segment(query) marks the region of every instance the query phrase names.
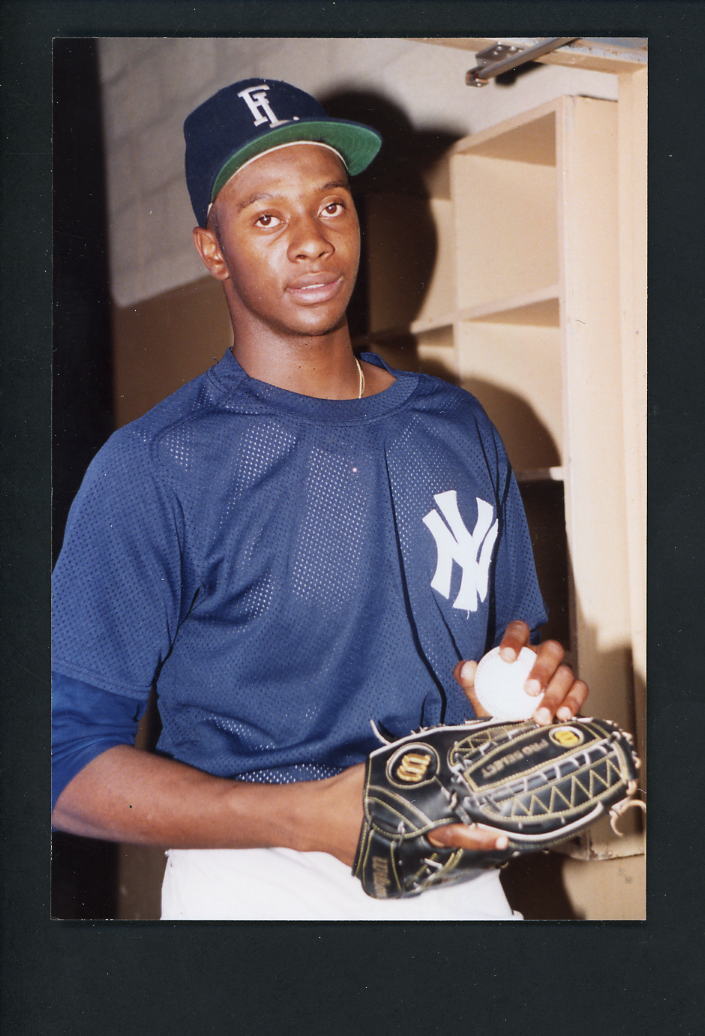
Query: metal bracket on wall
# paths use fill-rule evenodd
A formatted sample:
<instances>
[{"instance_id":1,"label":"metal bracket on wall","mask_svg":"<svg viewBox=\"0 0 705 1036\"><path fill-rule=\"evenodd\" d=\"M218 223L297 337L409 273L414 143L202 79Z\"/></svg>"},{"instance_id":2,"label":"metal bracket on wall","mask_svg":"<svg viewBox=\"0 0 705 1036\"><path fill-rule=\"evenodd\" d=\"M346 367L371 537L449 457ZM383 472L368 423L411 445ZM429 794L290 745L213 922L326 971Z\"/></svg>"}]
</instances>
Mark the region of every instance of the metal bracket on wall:
<instances>
[{"instance_id":1,"label":"metal bracket on wall","mask_svg":"<svg viewBox=\"0 0 705 1036\"><path fill-rule=\"evenodd\" d=\"M478 65L466 72L465 83L476 87L486 86L489 79L518 67L573 41L578 38L546 38L542 43L523 49L516 46L504 44L497 44L476 54Z\"/></svg>"}]
</instances>

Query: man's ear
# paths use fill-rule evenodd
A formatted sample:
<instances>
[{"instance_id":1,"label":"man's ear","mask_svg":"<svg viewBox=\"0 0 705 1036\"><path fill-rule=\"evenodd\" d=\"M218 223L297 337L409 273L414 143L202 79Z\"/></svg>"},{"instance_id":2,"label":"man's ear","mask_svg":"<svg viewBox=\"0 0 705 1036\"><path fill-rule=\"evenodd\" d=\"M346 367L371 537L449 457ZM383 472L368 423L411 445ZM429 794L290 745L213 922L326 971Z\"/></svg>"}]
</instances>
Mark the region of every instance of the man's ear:
<instances>
[{"instance_id":1,"label":"man's ear","mask_svg":"<svg viewBox=\"0 0 705 1036\"><path fill-rule=\"evenodd\" d=\"M214 232L208 229L197 226L193 230L193 238L195 246L208 273L215 278L222 281L228 279L229 273L216 236Z\"/></svg>"}]
</instances>

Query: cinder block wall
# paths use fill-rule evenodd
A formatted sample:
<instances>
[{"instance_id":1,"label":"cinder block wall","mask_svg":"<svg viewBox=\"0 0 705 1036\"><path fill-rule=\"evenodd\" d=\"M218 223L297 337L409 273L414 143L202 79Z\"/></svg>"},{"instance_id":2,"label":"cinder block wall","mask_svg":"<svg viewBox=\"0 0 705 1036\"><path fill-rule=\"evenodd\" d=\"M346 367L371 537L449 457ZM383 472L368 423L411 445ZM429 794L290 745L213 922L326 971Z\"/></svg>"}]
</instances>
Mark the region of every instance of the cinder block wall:
<instances>
[{"instance_id":1,"label":"cinder block wall","mask_svg":"<svg viewBox=\"0 0 705 1036\"><path fill-rule=\"evenodd\" d=\"M472 52L396 38L349 39L155 38L120 37L99 40L100 70L104 103L112 297L123 308L199 279L204 274L191 243L193 219L183 177L182 122L189 111L214 91L238 79L255 76L286 79L316 95L347 89L373 91L401 107L415 130L440 131L463 137L567 92L616 99L618 86L614 75L551 65L536 67L507 87L493 82L480 90L464 85L464 74L475 62Z\"/></svg>"}]
</instances>

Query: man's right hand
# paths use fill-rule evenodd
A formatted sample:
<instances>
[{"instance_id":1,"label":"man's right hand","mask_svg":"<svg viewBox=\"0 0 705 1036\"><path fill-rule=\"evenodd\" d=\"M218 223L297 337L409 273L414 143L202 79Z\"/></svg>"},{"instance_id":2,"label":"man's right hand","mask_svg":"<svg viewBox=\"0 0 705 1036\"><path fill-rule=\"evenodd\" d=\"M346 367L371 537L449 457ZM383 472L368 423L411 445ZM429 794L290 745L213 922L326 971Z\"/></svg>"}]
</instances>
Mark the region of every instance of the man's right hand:
<instances>
[{"instance_id":1,"label":"man's right hand","mask_svg":"<svg viewBox=\"0 0 705 1036\"><path fill-rule=\"evenodd\" d=\"M358 764L329 779L319 782L320 802L320 813L318 821L312 831L312 843L304 848L329 852L351 868L356 853L363 817L363 804L364 764ZM508 844L506 835L491 828L480 825L471 826L454 823L437 828L427 838L433 845L444 848L460 848L478 851L504 850Z\"/></svg>"}]
</instances>

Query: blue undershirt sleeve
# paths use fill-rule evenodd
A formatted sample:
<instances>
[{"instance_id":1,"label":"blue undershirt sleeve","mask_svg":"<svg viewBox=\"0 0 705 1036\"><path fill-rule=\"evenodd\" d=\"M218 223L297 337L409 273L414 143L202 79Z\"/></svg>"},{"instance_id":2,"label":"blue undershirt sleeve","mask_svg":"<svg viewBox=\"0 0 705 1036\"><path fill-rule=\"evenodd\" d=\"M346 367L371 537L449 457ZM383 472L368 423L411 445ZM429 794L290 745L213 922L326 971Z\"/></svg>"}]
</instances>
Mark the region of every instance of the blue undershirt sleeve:
<instances>
[{"instance_id":1,"label":"blue undershirt sleeve","mask_svg":"<svg viewBox=\"0 0 705 1036\"><path fill-rule=\"evenodd\" d=\"M54 671L52 675L52 811L60 794L73 777L94 758L109 748L122 744L134 744L138 723L146 707L146 702L104 690Z\"/></svg>"}]
</instances>

